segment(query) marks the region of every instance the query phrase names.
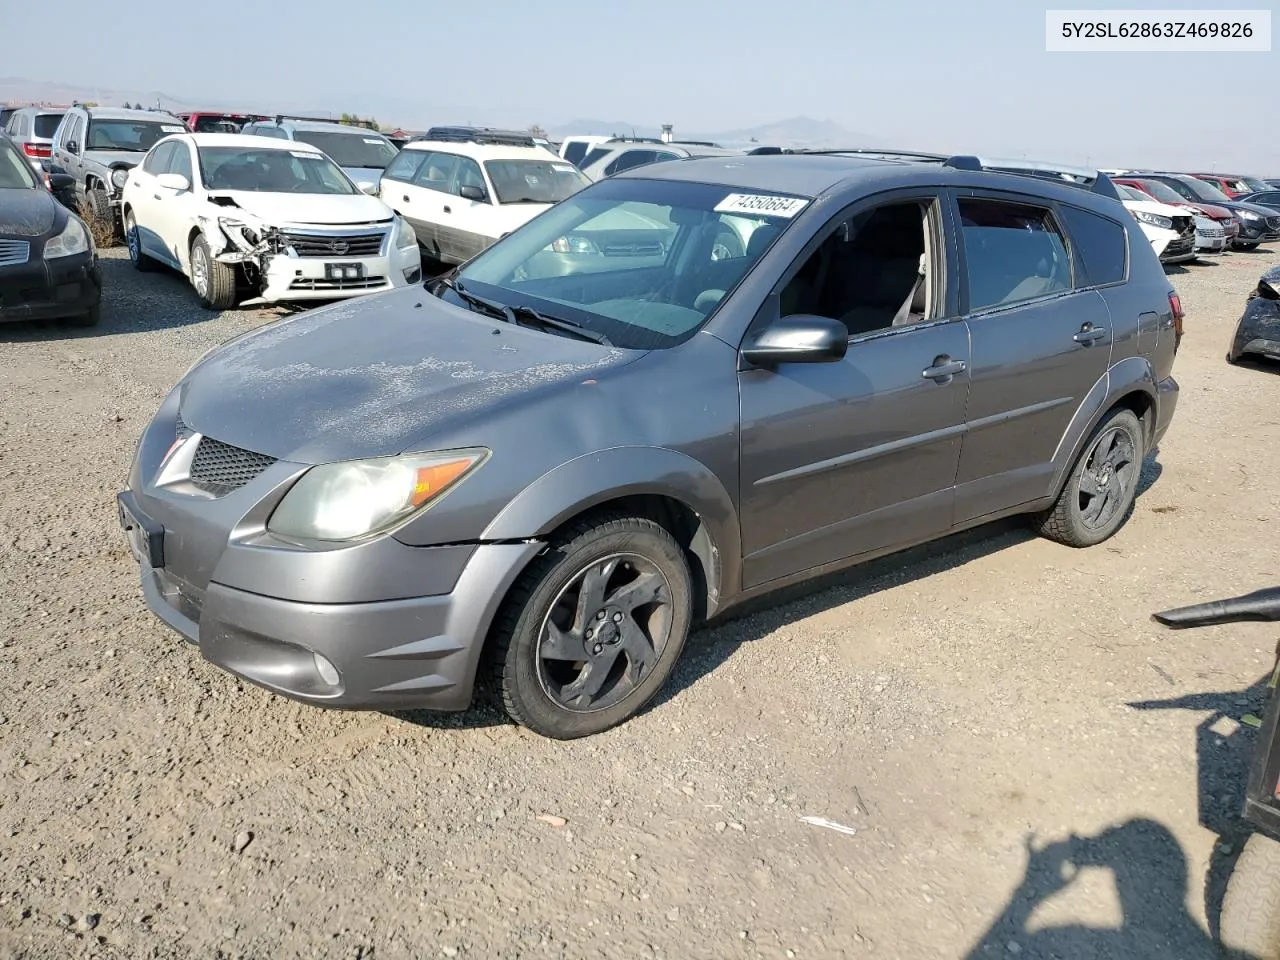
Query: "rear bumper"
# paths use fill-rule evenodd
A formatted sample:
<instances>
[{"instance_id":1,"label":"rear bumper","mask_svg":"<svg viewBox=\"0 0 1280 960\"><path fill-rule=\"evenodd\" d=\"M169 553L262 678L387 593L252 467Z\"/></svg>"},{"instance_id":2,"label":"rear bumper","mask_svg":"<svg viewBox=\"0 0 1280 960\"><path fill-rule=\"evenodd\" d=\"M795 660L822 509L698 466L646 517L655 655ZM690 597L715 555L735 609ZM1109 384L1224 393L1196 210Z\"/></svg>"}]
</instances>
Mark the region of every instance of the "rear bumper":
<instances>
[{"instance_id":1,"label":"rear bumper","mask_svg":"<svg viewBox=\"0 0 1280 960\"><path fill-rule=\"evenodd\" d=\"M95 255L89 252L51 261L39 260L12 267L0 268L0 322L61 319L86 314L99 302L101 297L101 274Z\"/></svg>"},{"instance_id":2,"label":"rear bumper","mask_svg":"<svg viewBox=\"0 0 1280 960\"><path fill-rule=\"evenodd\" d=\"M1161 440L1165 434L1172 420L1177 404L1179 392L1179 386L1176 380L1171 376L1158 382L1157 389L1156 418L1149 445L1152 450Z\"/></svg>"}]
</instances>

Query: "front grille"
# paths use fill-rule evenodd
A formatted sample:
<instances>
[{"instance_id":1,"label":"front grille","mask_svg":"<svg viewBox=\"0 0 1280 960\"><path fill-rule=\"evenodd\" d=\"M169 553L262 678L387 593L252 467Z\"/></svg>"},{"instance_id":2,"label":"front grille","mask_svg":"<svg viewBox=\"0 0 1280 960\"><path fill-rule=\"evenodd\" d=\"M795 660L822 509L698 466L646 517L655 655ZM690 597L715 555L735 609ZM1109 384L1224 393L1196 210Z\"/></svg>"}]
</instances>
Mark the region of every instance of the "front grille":
<instances>
[{"instance_id":1,"label":"front grille","mask_svg":"<svg viewBox=\"0 0 1280 960\"><path fill-rule=\"evenodd\" d=\"M1280 216L1275 217L1266 217L1267 228L1272 231L1280 231Z\"/></svg>"},{"instance_id":2,"label":"front grille","mask_svg":"<svg viewBox=\"0 0 1280 960\"><path fill-rule=\"evenodd\" d=\"M293 281L290 285L290 290L303 291L335 291L373 289L384 286L387 282L385 277L367 277L355 279L328 279L300 278Z\"/></svg>"},{"instance_id":3,"label":"front grille","mask_svg":"<svg viewBox=\"0 0 1280 960\"><path fill-rule=\"evenodd\" d=\"M1171 241L1164 249L1163 256L1167 257L1180 255L1191 252L1194 248L1194 232L1188 236L1181 236Z\"/></svg>"},{"instance_id":4,"label":"front grille","mask_svg":"<svg viewBox=\"0 0 1280 960\"><path fill-rule=\"evenodd\" d=\"M655 257L662 256L664 252L663 244L659 241L637 241L606 244L601 251L606 256L643 257Z\"/></svg>"},{"instance_id":5,"label":"front grille","mask_svg":"<svg viewBox=\"0 0 1280 960\"><path fill-rule=\"evenodd\" d=\"M285 232L281 234L281 240L296 253L298 257L310 258L361 257L372 257L380 254L385 235L382 231L374 233L343 235L322 235Z\"/></svg>"},{"instance_id":6,"label":"front grille","mask_svg":"<svg viewBox=\"0 0 1280 960\"><path fill-rule=\"evenodd\" d=\"M243 487L276 462L275 458L247 450L204 436L200 440L190 467L189 479L192 485L217 497L223 496Z\"/></svg>"},{"instance_id":7,"label":"front grille","mask_svg":"<svg viewBox=\"0 0 1280 960\"><path fill-rule=\"evenodd\" d=\"M28 241L8 240L0 240L0 266L7 266L23 264L28 261L30 250L30 245Z\"/></svg>"}]
</instances>

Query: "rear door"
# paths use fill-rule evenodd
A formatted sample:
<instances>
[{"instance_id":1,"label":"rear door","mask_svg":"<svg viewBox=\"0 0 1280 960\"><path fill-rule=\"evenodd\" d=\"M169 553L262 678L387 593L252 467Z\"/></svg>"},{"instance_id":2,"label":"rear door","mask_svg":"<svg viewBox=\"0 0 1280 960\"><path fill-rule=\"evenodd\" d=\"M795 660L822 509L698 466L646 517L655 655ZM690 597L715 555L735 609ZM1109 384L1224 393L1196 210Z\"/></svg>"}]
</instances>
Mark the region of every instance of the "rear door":
<instances>
[{"instance_id":1,"label":"rear door","mask_svg":"<svg viewBox=\"0 0 1280 960\"><path fill-rule=\"evenodd\" d=\"M435 151L424 151L425 156L417 171L411 184L404 184L402 197L408 197L405 209L413 209L413 223L420 243L430 256L438 260L449 262L449 251L453 245L449 226L445 226L447 206L451 218L453 197L451 192L455 178L458 160L456 155Z\"/></svg>"},{"instance_id":2,"label":"rear door","mask_svg":"<svg viewBox=\"0 0 1280 960\"><path fill-rule=\"evenodd\" d=\"M405 148L389 164L379 181L379 197L397 213L403 217L416 232L420 246L428 246L430 229L421 219L419 210L415 208L410 190L417 174L429 152Z\"/></svg>"},{"instance_id":3,"label":"rear door","mask_svg":"<svg viewBox=\"0 0 1280 960\"><path fill-rule=\"evenodd\" d=\"M966 429L957 478L956 519L959 524L1048 495L1055 451L1069 424L1091 388L1108 371L1113 334L1111 319L1103 296L1090 287L1078 256L1071 250L1058 211L1039 198L995 191L964 191L953 209L961 241L963 302L972 342L972 365Z\"/></svg>"}]
</instances>

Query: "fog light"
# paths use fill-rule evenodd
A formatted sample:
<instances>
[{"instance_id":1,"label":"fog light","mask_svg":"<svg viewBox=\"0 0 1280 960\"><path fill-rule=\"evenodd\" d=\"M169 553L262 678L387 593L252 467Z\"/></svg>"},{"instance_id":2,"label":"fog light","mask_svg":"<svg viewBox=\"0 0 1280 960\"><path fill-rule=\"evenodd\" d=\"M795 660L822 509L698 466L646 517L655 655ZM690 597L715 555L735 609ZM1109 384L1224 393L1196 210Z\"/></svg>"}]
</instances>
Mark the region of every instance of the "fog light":
<instances>
[{"instance_id":1,"label":"fog light","mask_svg":"<svg viewBox=\"0 0 1280 960\"><path fill-rule=\"evenodd\" d=\"M340 677L338 672L334 665L326 658L318 653L314 653L313 656L316 668L322 680L327 684L331 686L338 686L340 681Z\"/></svg>"}]
</instances>

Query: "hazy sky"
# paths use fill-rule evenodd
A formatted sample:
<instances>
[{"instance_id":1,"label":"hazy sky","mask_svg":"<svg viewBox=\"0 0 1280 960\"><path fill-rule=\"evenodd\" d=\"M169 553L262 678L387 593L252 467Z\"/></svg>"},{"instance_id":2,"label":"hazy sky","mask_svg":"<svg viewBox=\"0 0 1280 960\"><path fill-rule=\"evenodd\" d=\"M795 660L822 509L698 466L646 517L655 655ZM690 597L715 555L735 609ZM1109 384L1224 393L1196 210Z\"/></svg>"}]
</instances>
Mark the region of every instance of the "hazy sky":
<instances>
[{"instance_id":1,"label":"hazy sky","mask_svg":"<svg viewBox=\"0 0 1280 960\"><path fill-rule=\"evenodd\" d=\"M100 2L60 0L56 21L92 25L92 29L57 29L57 43L7 43L0 69L6 75L119 89L158 90L189 101L360 111L411 126L448 122L555 126L580 117L652 125L670 121L684 133L721 131L800 116L834 120L882 145L991 153L1094 164L1233 167L1280 177L1274 85L1280 63L1274 53L1046 53L1044 8L1073 6L1069 2L894 0L642 0L625 4L601 0L482 0L470 3L224 0L211 4L133 0L106 16ZM3 14L5 34L49 37L49 12L41 4L17 3ZM1105 5L1156 8L1264 8L1262 3L1163 0Z\"/></svg>"}]
</instances>

